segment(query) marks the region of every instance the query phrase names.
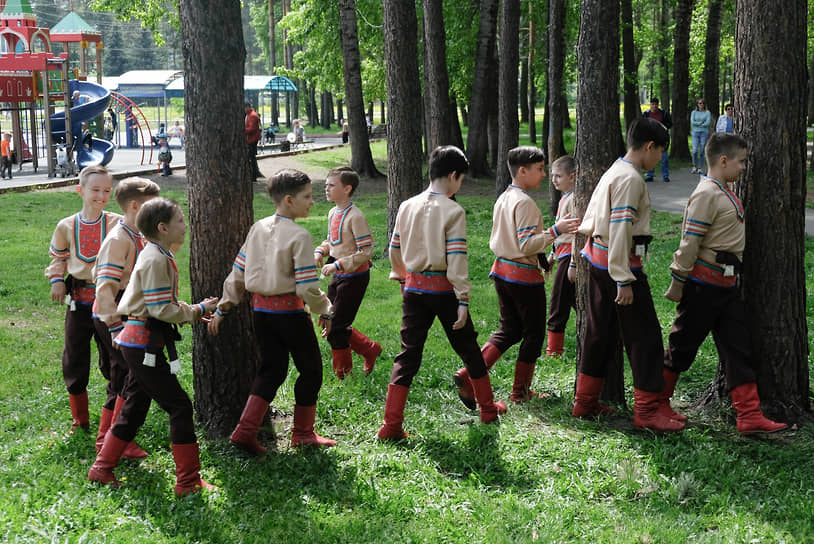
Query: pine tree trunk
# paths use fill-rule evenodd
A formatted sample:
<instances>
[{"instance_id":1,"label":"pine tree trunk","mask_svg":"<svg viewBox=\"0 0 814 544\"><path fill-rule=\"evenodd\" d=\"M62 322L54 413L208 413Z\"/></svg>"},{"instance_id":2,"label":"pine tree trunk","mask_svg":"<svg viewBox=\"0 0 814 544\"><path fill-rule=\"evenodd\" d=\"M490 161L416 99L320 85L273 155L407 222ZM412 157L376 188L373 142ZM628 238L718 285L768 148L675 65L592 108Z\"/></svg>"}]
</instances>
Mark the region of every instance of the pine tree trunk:
<instances>
[{"instance_id":1,"label":"pine tree trunk","mask_svg":"<svg viewBox=\"0 0 814 544\"><path fill-rule=\"evenodd\" d=\"M528 86L529 88L529 74L528 72L529 66L527 62L520 63L520 80L518 90L519 97L520 119L520 123L529 123Z\"/></svg>"},{"instance_id":2,"label":"pine tree trunk","mask_svg":"<svg viewBox=\"0 0 814 544\"><path fill-rule=\"evenodd\" d=\"M664 52L658 57L659 67L659 90L661 103L665 109L669 109L670 99L670 78L668 57ZM669 35L670 5L673 0L662 0L659 25L660 39L660 48L662 52L669 51Z\"/></svg>"},{"instance_id":3,"label":"pine tree trunk","mask_svg":"<svg viewBox=\"0 0 814 544\"><path fill-rule=\"evenodd\" d=\"M705 50L705 61L703 74L704 86L704 96L707 108L711 113L714 124L721 112L719 96L720 37L722 20L721 13L722 0L709 0L708 17Z\"/></svg>"},{"instance_id":4,"label":"pine tree trunk","mask_svg":"<svg viewBox=\"0 0 814 544\"><path fill-rule=\"evenodd\" d=\"M670 159L690 160L691 156L688 141L690 126L689 119L690 115L689 86L689 69L690 51L689 47L690 27L694 0L678 0L678 5L675 11L674 54L673 66L674 72L674 98L672 104L672 114L673 124L670 148Z\"/></svg>"},{"instance_id":5,"label":"pine tree trunk","mask_svg":"<svg viewBox=\"0 0 814 544\"><path fill-rule=\"evenodd\" d=\"M243 70L245 54L242 32L222 33L222 27L240 28L240 5L227 0L181 0L179 7L183 41L186 98L185 105L186 147L190 237L190 274L192 298L196 301L221 292L222 284L253 221L251 168L248 163L243 110ZM205 427L211 436L220 437L230 432L239 418L258 364L250 310L247 304L241 304L230 313L217 337L208 336L204 323L194 324L193 331L194 406L198 422ZM234 152L221 154L217 161L211 160L213 149L230 149ZM217 22L210 16L219 13Z\"/></svg>"},{"instance_id":6,"label":"pine tree trunk","mask_svg":"<svg viewBox=\"0 0 814 544\"><path fill-rule=\"evenodd\" d=\"M442 2L435 0L423 0L425 102L426 116L427 146L428 152L440 145L454 145L460 142L454 137L455 127L458 123L454 102L450 101L450 94L446 55L446 36L443 15Z\"/></svg>"},{"instance_id":7,"label":"pine tree trunk","mask_svg":"<svg viewBox=\"0 0 814 544\"><path fill-rule=\"evenodd\" d=\"M421 112L421 95L417 48L417 21L414 3L400 0L383 0L383 28L385 52L385 69L387 93L387 101L390 105L387 145L388 157L388 241L393 228L400 203L421 190L422 170L421 123L416 121L416 114Z\"/></svg>"},{"instance_id":8,"label":"pine tree trunk","mask_svg":"<svg viewBox=\"0 0 814 544\"><path fill-rule=\"evenodd\" d=\"M507 165L508 151L518 145L519 124L518 117L518 76L519 52L520 0L502 0L501 7L500 28L501 60L499 64L498 95L498 144L496 166L495 195L499 196L511 183L512 178Z\"/></svg>"},{"instance_id":9,"label":"pine tree trunk","mask_svg":"<svg viewBox=\"0 0 814 544\"><path fill-rule=\"evenodd\" d=\"M596 183L618 155L618 140L621 133L617 94L618 85L619 3L602 0L580 0L581 11L578 47L578 73L577 136L575 158L578 165L576 184L574 194L577 216L583 216ZM609 362L602 398L621 404L625 403L623 372L623 362L620 346L617 346L616 357ZM584 338L586 313L588 266L586 259L577 259L577 338ZM582 248L586 237L579 235L574 244L575 253ZM578 353L582 350L578 344Z\"/></svg>"},{"instance_id":10,"label":"pine tree trunk","mask_svg":"<svg viewBox=\"0 0 814 544\"><path fill-rule=\"evenodd\" d=\"M489 126L490 102L491 94L489 88L495 73L492 61L495 47L498 9L498 0L480 0L480 18L478 34L478 44L476 57L471 99L469 107L469 127L466 152L470 162L470 174L474 177L492 177L492 172L489 166Z\"/></svg>"},{"instance_id":11,"label":"pine tree trunk","mask_svg":"<svg viewBox=\"0 0 814 544\"><path fill-rule=\"evenodd\" d=\"M547 149L549 165L564 154L563 129L564 120L562 115L565 98L563 91L564 85L563 76L565 61L565 36L566 0L549 0L548 13L548 63L547 80L549 88L547 109L548 117L548 123L543 126L547 133ZM555 218L559 203L562 194L549 181L549 189L550 199L549 203L551 216Z\"/></svg>"},{"instance_id":12,"label":"pine tree trunk","mask_svg":"<svg viewBox=\"0 0 814 544\"><path fill-rule=\"evenodd\" d=\"M269 74L273 76L276 72L276 42L275 38L276 32L275 16L274 11L275 0L268 0L269 34ZM271 117L272 123L278 123L279 115L278 93L274 92L271 95Z\"/></svg>"},{"instance_id":13,"label":"pine tree trunk","mask_svg":"<svg viewBox=\"0 0 814 544\"><path fill-rule=\"evenodd\" d=\"M528 68L528 97L529 123L529 138L532 145L536 145L537 141L536 110L537 101L535 79L534 55L535 41L534 6L529 1L529 32L528 55L527 62Z\"/></svg>"},{"instance_id":14,"label":"pine tree trunk","mask_svg":"<svg viewBox=\"0 0 814 544\"><path fill-rule=\"evenodd\" d=\"M358 27L355 8L355 0L340 0L339 4L340 26L340 35L342 47L345 100L347 104L347 118L351 151L351 166L361 177L375 178L383 176L375 166L370 148L365 117L361 75L361 65L358 40Z\"/></svg>"},{"instance_id":15,"label":"pine tree trunk","mask_svg":"<svg viewBox=\"0 0 814 544\"><path fill-rule=\"evenodd\" d=\"M632 7L632 0L621 0L622 41L623 53L623 67L624 111L625 129L629 128L630 124L641 115L640 103L638 93L638 64L634 37ZM669 104L665 102L664 107L669 108Z\"/></svg>"}]
</instances>

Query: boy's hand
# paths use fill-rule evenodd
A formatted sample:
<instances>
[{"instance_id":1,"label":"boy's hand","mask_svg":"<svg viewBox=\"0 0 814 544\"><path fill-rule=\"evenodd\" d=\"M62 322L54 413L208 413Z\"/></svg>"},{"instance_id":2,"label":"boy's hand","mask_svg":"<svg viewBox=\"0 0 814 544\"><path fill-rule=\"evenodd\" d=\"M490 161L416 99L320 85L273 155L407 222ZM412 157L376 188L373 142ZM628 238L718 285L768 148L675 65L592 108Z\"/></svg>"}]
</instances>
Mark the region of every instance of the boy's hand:
<instances>
[{"instance_id":1,"label":"boy's hand","mask_svg":"<svg viewBox=\"0 0 814 544\"><path fill-rule=\"evenodd\" d=\"M575 218L569 217L561 220L556 223L555 226L558 232L562 234L571 234L576 233L579 226L581 222L581 218Z\"/></svg>"},{"instance_id":2,"label":"boy's hand","mask_svg":"<svg viewBox=\"0 0 814 544\"><path fill-rule=\"evenodd\" d=\"M621 306L627 306L632 304L634 299L633 291L632 286L628 285L626 286L617 286L617 296L615 300L615 303Z\"/></svg>"},{"instance_id":3,"label":"boy's hand","mask_svg":"<svg viewBox=\"0 0 814 544\"><path fill-rule=\"evenodd\" d=\"M217 335L219 331L219 327L225 316L217 314L213 314L207 325L207 329L209 334L213 336Z\"/></svg>"},{"instance_id":4,"label":"boy's hand","mask_svg":"<svg viewBox=\"0 0 814 544\"><path fill-rule=\"evenodd\" d=\"M576 267L572 267L570 265L567 271L567 278L570 283L575 283L576 279L576 271L577 271Z\"/></svg>"},{"instance_id":5,"label":"boy's hand","mask_svg":"<svg viewBox=\"0 0 814 544\"><path fill-rule=\"evenodd\" d=\"M66 294L66 289L64 281L58 281L51 284L51 288L50 293L52 301L61 303L64 299Z\"/></svg>"},{"instance_id":6,"label":"boy's hand","mask_svg":"<svg viewBox=\"0 0 814 544\"><path fill-rule=\"evenodd\" d=\"M462 329L465 325L467 321L468 315L468 306L459 304L457 313L458 317L452 327L453 330L458 330Z\"/></svg>"},{"instance_id":7,"label":"boy's hand","mask_svg":"<svg viewBox=\"0 0 814 544\"><path fill-rule=\"evenodd\" d=\"M555 258L553 254L549 254L547 261L549 265L550 268L554 268L553 267L555 261Z\"/></svg>"},{"instance_id":8,"label":"boy's hand","mask_svg":"<svg viewBox=\"0 0 814 544\"><path fill-rule=\"evenodd\" d=\"M218 301L218 297L208 297L199 303L203 305L205 310L202 315L199 316L200 319L204 319L204 317L213 312L217 307Z\"/></svg>"},{"instance_id":9,"label":"boy's hand","mask_svg":"<svg viewBox=\"0 0 814 544\"><path fill-rule=\"evenodd\" d=\"M318 268L322 268L323 264L323 256L321 253L315 252L314 255L315 266Z\"/></svg>"},{"instance_id":10,"label":"boy's hand","mask_svg":"<svg viewBox=\"0 0 814 544\"><path fill-rule=\"evenodd\" d=\"M674 279L673 279L668 289L664 294L664 297L671 301L676 302L680 302L682 297L683 293L684 284Z\"/></svg>"},{"instance_id":11,"label":"boy's hand","mask_svg":"<svg viewBox=\"0 0 814 544\"><path fill-rule=\"evenodd\" d=\"M325 277L329 277L333 275L336 271L336 267L332 264L328 264L323 266L321 270L321 274Z\"/></svg>"},{"instance_id":12,"label":"boy's hand","mask_svg":"<svg viewBox=\"0 0 814 544\"><path fill-rule=\"evenodd\" d=\"M317 325L323 329L321 335L323 337L327 337L331 330L332 326L332 320L321 316L320 317Z\"/></svg>"},{"instance_id":13,"label":"boy's hand","mask_svg":"<svg viewBox=\"0 0 814 544\"><path fill-rule=\"evenodd\" d=\"M119 349L119 344L115 343L115 339L116 339L120 331L115 331L117 332L110 332L111 342L113 348L115 349Z\"/></svg>"}]
</instances>

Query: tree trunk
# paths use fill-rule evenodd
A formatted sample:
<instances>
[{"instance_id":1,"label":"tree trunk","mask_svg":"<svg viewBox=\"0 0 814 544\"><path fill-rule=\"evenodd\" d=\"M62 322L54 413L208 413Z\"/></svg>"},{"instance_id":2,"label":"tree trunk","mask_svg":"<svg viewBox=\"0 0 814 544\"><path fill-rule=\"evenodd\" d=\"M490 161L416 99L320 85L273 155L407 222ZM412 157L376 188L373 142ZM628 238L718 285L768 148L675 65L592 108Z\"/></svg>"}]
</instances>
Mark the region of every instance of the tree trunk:
<instances>
[{"instance_id":1,"label":"tree trunk","mask_svg":"<svg viewBox=\"0 0 814 544\"><path fill-rule=\"evenodd\" d=\"M674 72L674 99L672 105L672 114L673 124L670 148L670 159L691 160L691 155L688 142L690 125L689 120L690 113L689 92L689 69L690 51L689 47L690 27L694 0L679 0L675 15L674 48L673 68Z\"/></svg>"},{"instance_id":2,"label":"tree trunk","mask_svg":"<svg viewBox=\"0 0 814 544\"><path fill-rule=\"evenodd\" d=\"M442 2L438 0L423 0L424 56L425 97L427 144L428 152L441 145L454 145L459 142L454 136L455 128L458 123L454 102L450 100L449 80L446 56L446 38L443 15Z\"/></svg>"},{"instance_id":3,"label":"tree trunk","mask_svg":"<svg viewBox=\"0 0 814 544\"><path fill-rule=\"evenodd\" d=\"M583 216L596 183L618 155L618 136L621 132L617 94L619 73L618 69L619 51L619 3L605 0L580 0L581 11L578 45L578 95L575 157L578 167L574 194L577 216ZM617 346L616 357L609 363L602 398L621 404L625 403L621 349ZM587 300L588 265L586 259L578 259L577 284L577 338L583 338L585 331L585 311ZM585 237L580 235L575 239L574 248L577 252L585 244Z\"/></svg>"},{"instance_id":4,"label":"tree trunk","mask_svg":"<svg viewBox=\"0 0 814 544\"><path fill-rule=\"evenodd\" d=\"M274 9L275 0L268 0L269 34L269 74L275 75L276 65L276 45L275 41L276 29ZM276 92L271 94L271 118L273 123L277 123L279 116L278 94Z\"/></svg>"},{"instance_id":5,"label":"tree trunk","mask_svg":"<svg viewBox=\"0 0 814 544\"><path fill-rule=\"evenodd\" d=\"M286 108L286 125L290 130L292 126L292 109L294 118L298 115L298 93L285 92ZM293 69L293 49L291 44L289 43L287 27L283 27L283 42L284 46L283 57L283 61L284 67L288 70ZM291 11L291 0L282 0L282 16L284 17Z\"/></svg>"},{"instance_id":6,"label":"tree trunk","mask_svg":"<svg viewBox=\"0 0 814 544\"><path fill-rule=\"evenodd\" d=\"M385 113L386 109L386 104L385 100L381 100L383 101L380 101L380 123L383 125L387 124L386 123L386 117Z\"/></svg>"},{"instance_id":7,"label":"tree trunk","mask_svg":"<svg viewBox=\"0 0 814 544\"><path fill-rule=\"evenodd\" d=\"M480 0L480 17L478 35L478 42L471 99L469 107L469 127L466 152L470 162L470 174L474 177L491 177L492 173L489 167L489 119L491 94L489 90L491 81L494 77L493 65L492 61L495 47L498 6L498 0Z\"/></svg>"},{"instance_id":8,"label":"tree trunk","mask_svg":"<svg viewBox=\"0 0 814 544\"><path fill-rule=\"evenodd\" d=\"M511 183L512 179L507 164L508 151L518 145L519 124L518 117L518 76L519 52L520 0L502 0L501 4L500 29L501 60L499 64L498 83L499 88L498 95L498 144L496 166L495 195L499 196Z\"/></svg>"},{"instance_id":9,"label":"tree trunk","mask_svg":"<svg viewBox=\"0 0 814 544\"><path fill-rule=\"evenodd\" d=\"M808 126L814 125L814 54L812 54L809 65L808 74L808 103L807 112Z\"/></svg>"},{"instance_id":10,"label":"tree trunk","mask_svg":"<svg viewBox=\"0 0 814 544\"><path fill-rule=\"evenodd\" d=\"M532 145L536 145L537 141L536 110L537 101L535 80L534 57L535 40L534 7L533 3L529 1L529 30L528 57L527 61L528 69L528 97L529 123L529 138Z\"/></svg>"},{"instance_id":11,"label":"tree trunk","mask_svg":"<svg viewBox=\"0 0 814 544\"><path fill-rule=\"evenodd\" d=\"M243 110L243 71L245 51L242 32L222 33L222 27L241 28L240 4L226 0L191 1L181 0L179 7L183 44L186 101L185 114L190 237L190 275L192 298L196 301L221 292L223 280L227 275L253 221L251 168L248 163ZM202 321L193 326L194 407L198 422L205 427L211 436L222 437L230 432L239 418L258 364L250 309L246 303L233 309L218 337L209 336ZM213 149L232 149L236 152L224 154L217 160L211 160ZM211 13L219 13L216 22Z\"/></svg>"},{"instance_id":12,"label":"tree trunk","mask_svg":"<svg viewBox=\"0 0 814 544\"><path fill-rule=\"evenodd\" d=\"M340 34L342 48L344 88L347 107L347 118L351 151L351 166L361 177L376 178L383 176L375 166L370 148L364 109L361 74L361 65L358 38L358 26L355 7L355 0L339 0Z\"/></svg>"},{"instance_id":13,"label":"tree trunk","mask_svg":"<svg viewBox=\"0 0 814 544\"><path fill-rule=\"evenodd\" d=\"M735 115L735 131L749 142L750 152L746 169L736 189L745 207L746 241L743 263L742 289L751 323L745 338L751 339L752 357L763 407L768 416L784 421L793 421L809 415L808 336L806 318L806 281L804 268L806 175L805 170L806 134L806 0L738 0L736 13Z\"/></svg>"},{"instance_id":14,"label":"tree trunk","mask_svg":"<svg viewBox=\"0 0 814 544\"><path fill-rule=\"evenodd\" d=\"M704 94L707 108L711 113L714 124L721 110L719 96L719 70L720 40L722 19L721 12L722 0L709 0L708 8L708 16L705 51L705 61L703 74Z\"/></svg>"},{"instance_id":15,"label":"tree trunk","mask_svg":"<svg viewBox=\"0 0 814 544\"><path fill-rule=\"evenodd\" d=\"M383 0L383 26L387 101L390 105L387 145L388 157L388 241L392 231L399 206L403 200L421 191L422 172L421 123L416 121L416 114L421 112L421 95L417 48L417 19L414 3L400 0Z\"/></svg>"},{"instance_id":16,"label":"tree trunk","mask_svg":"<svg viewBox=\"0 0 814 544\"><path fill-rule=\"evenodd\" d=\"M563 139L564 113L568 111L564 93L564 82L563 77L565 61L566 0L549 0L548 50L549 118L549 125L548 150L549 164L561 156L565 154Z\"/></svg>"},{"instance_id":17,"label":"tree trunk","mask_svg":"<svg viewBox=\"0 0 814 544\"><path fill-rule=\"evenodd\" d=\"M529 66L527 62L520 63L520 79L518 91L519 95L520 122L528 124L530 119L529 112L528 96L529 78Z\"/></svg>"},{"instance_id":18,"label":"tree trunk","mask_svg":"<svg viewBox=\"0 0 814 544\"><path fill-rule=\"evenodd\" d=\"M336 98L337 116L337 125L341 128L342 123L346 118L344 111L344 101L340 98Z\"/></svg>"},{"instance_id":19,"label":"tree trunk","mask_svg":"<svg viewBox=\"0 0 814 544\"><path fill-rule=\"evenodd\" d=\"M659 67L659 90L662 107L666 110L669 110L670 100L670 78L668 57L666 53L669 49L669 37L668 33L670 16L670 4L672 0L662 0L662 4L660 12L659 30L660 34L659 42L662 53L658 57Z\"/></svg>"},{"instance_id":20,"label":"tree trunk","mask_svg":"<svg viewBox=\"0 0 814 544\"><path fill-rule=\"evenodd\" d=\"M621 9L623 60L624 117L626 130L635 119L641 116L640 103L638 93L638 64L634 37L632 7L632 0L621 0ZM666 101L663 108L668 109L669 105Z\"/></svg>"}]
</instances>

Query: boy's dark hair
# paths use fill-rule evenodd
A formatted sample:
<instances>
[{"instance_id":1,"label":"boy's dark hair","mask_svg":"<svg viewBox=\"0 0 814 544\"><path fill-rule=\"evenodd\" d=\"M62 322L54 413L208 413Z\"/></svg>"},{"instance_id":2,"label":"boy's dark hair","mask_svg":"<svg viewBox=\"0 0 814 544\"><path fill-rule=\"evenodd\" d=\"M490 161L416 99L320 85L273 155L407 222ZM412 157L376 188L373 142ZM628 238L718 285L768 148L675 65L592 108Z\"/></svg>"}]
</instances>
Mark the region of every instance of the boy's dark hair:
<instances>
[{"instance_id":1,"label":"boy's dark hair","mask_svg":"<svg viewBox=\"0 0 814 544\"><path fill-rule=\"evenodd\" d=\"M286 195L296 195L307 185L311 183L311 179L303 172L293 169L281 169L272 175L268 181L268 192L275 204L279 204L283 200Z\"/></svg>"},{"instance_id":2,"label":"boy's dark hair","mask_svg":"<svg viewBox=\"0 0 814 544\"><path fill-rule=\"evenodd\" d=\"M708 166L715 164L721 156L733 157L740 151L748 149L748 142L742 137L735 134L719 132L715 132L710 137L707 142L705 150L705 156Z\"/></svg>"},{"instance_id":3,"label":"boy's dark hair","mask_svg":"<svg viewBox=\"0 0 814 544\"><path fill-rule=\"evenodd\" d=\"M447 177L450 173L464 174L469 171L469 163L463 151L455 146L448 145L436 147L431 153L429 160L429 175L431 180Z\"/></svg>"},{"instance_id":4,"label":"boy's dark hair","mask_svg":"<svg viewBox=\"0 0 814 544\"><path fill-rule=\"evenodd\" d=\"M154 181L139 177L131 177L120 180L114 191L114 198L123 211L131 200L136 200L142 202L150 197L158 196L160 192L160 188Z\"/></svg>"},{"instance_id":5,"label":"boy's dark hair","mask_svg":"<svg viewBox=\"0 0 814 544\"><path fill-rule=\"evenodd\" d=\"M516 176L517 172L520 167L527 167L533 164L545 162L546 156L542 149L534 146L520 146L509 150L507 157L507 162L512 178Z\"/></svg>"},{"instance_id":6,"label":"boy's dark hair","mask_svg":"<svg viewBox=\"0 0 814 544\"><path fill-rule=\"evenodd\" d=\"M626 143L628 148L635 150L639 149L649 142L653 142L656 147L663 147L666 151L670 142L668 129L661 122L649 117L636 118L632 123L627 133Z\"/></svg>"},{"instance_id":7,"label":"boy's dark hair","mask_svg":"<svg viewBox=\"0 0 814 544\"><path fill-rule=\"evenodd\" d=\"M568 155L563 155L554 161L551 166L551 169L558 169L562 171L567 175L573 174L576 170L576 162L574 158Z\"/></svg>"},{"instance_id":8,"label":"boy's dark hair","mask_svg":"<svg viewBox=\"0 0 814 544\"><path fill-rule=\"evenodd\" d=\"M181 206L174 200L159 196L144 203L137 214L136 224L142 234L149 239L155 239L159 237L158 226L161 223L168 224Z\"/></svg>"},{"instance_id":9,"label":"boy's dark hair","mask_svg":"<svg viewBox=\"0 0 814 544\"><path fill-rule=\"evenodd\" d=\"M327 173L326 178L337 177L343 186L351 186L351 190L350 195L352 196L359 184L359 177L356 171L349 167L345 166L334 168Z\"/></svg>"},{"instance_id":10,"label":"boy's dark hair","mask_svg":"<svg viewBox=\"0 0 814 544\"><path fill-rule=\"evenodd\" d=\"M734 107L732 103L727 103L724 108L724 110L731 108L735 108Z\"/></svg>"},{"instance_id":11,"label":"boy's dark hair","mask_svg":"<svg viewBox=\"0 0 814 544\"><path fill-rule=\"evenodd\" d=\"M656 97L654 97L650 99L650 103L652 104L654 103L658 105L659 103L659 99Z\"/></svg>"},{"instance_id":12,"label":"boy's dark hair","mask_svg":"<svg viewBox=\"0 0 814 544\"><path fill-rule=\"evenodd\" d=\"M82 169L79 175L79 181L80 187L85 187L89 179L93 175L102 175L106 176L110 179L112 184L112 176L107 168L101 165L96 165L92 166L88 166Z\"/></svg>"}]
</instances>

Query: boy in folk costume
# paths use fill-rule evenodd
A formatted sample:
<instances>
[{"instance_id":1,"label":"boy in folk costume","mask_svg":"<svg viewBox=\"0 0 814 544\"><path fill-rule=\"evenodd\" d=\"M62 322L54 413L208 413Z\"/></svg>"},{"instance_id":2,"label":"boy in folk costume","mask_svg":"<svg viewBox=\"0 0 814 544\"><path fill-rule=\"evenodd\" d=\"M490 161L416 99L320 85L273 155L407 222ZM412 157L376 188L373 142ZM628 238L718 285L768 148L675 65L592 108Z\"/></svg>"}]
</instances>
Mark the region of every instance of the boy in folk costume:
<instances>
[{"instance_id":1,"label":"boy in folk costume","mask_svg":"<svg viewBox=\"0 0 814 544\"><path fill-rule=\"evenodd\" d=\"M502 401L495 402L487 370L477 343L477 336L468 311L469 293L465 210L450 198L459 190L469 166L464 153L455 146L442 146L432 151L429 161L430 184L427 190L403 202L399 208L390 244L391 278L403 284L403 313L401 331L402 351L396 356L386 399L384 422L378 433L380 440L402 440L408 435L402 430L403 414L410 385L420 366L424 344L433 320L438 317L453 348L463 360L471 380L475 398L480 408L480 418L483 423L494 422L507 408Z\"/></svg>"},{"instance_id":2,"label":"boy in folk costume","mask_svg":"<svg viewBox=\"0 0 814 544\"><path fill-rule=\"evenodd\" d=\"M93 271L96 288L96 297L93 307L93 318L98 337L110 356L110 369L108 377L107 398L102 408L96 443L97 453L101 448L105 436L124 404L124 390L129 371L120 351L113 348L112 339L123 329L122 316L116 312L118 303L129 281L137 256L146 244L136 226L136 216L143 203L159 195L160 187L150 180L135 177L121 180L114 191L114 196L125 215L103 241ZM143 458L148 454L132 441L122 455L128 458Z\"/></svg>"},{"instance_id":3,"label":"boy in folk costume","mask_svg":"<svg viewBox=\"0 0 814 544\"><path fill-rule=\"evenodd\" d=\"M684 423L664 415L659 409L665 384L662 375L663 346L660 326L642 263L650 238L650 200L641 171L654 168L670 142L667 130L660 122L642 117L632 122L627 135L627 152L604 173L594 190L579 231L589 237L581 253L589 262L588 301L586 311L586 327L578 364L579 371L572 414L576 417L593 417L614 411L598 402L610 359L620 333L631 365L634 389L634 425L658 431L677 431L684 428Z\"/></svg>"},{"instance_id":4,"label":"boy in folk costume","mask_svg":"<svg viewBox=\"0 0 814 544\"><path fill-rule=\"evenodd\" d=\"M557 356L563 354L564 332L572 308L575 308L575 277L576 267L571 258L574 235L570 233L561 233L553 243L553 249L549 259L549 264L553 265L555 258L557 262L557 270L555 274L551 292L551 299L549 317L547 322L548 334L546 355ZM552 163L552 183L562 194L558 207L556 220L573 217L574 213L573 189L575 184L576 164L573 158L567 155L559 158Z\"/></svg>"},{"instance_id":5,"label":"boy in folk costume","mask_svg":"<svg viewBox=\"0 0 814 544\"><path fill-rule=\"evenodd\" d=\"M737 430L743 434L784 430L788 425L769 420L761 413L754 366L748 335L743 333L749 330L746 311L737 289L739 270L745 243L744 207L730 187L745 169L748 152L747 142L739 136L725 133L714 133L706 144L707 176L702 176L685 209L681 241L670 268L673 280L664 297L678 303L676 318L669 337L669 344L664 356L664 377L666 384L662 411L675 419L687 419L671 409L669 402L680 374L689 369L702 342L712 332L725 374L733 405L737 413Z\"/></svg>"},{"instance_id":6,"label":"boy in folk costume","mask_svg":"<svg viewBox=\"0 0 814 544\"><path fill-rule=\"evenodd\" d=\"M331 170L327 175L325 187L326 199L336 205L329 213L329 237L314 250L315 263L325 277L333 276L327 294L334 307L334 315L330 332L326 337L332 348L333 369L339 379L343 379L352 369L352 350L365 358L363 372L366 376L372 372L376 360L382 350L381 346L351 326L366 292L370 277L369 269L373 246L371 231L363 213L350 200L359 182L358 174L347 166ZM328 253L331 262L323 266L323 258Z\"/></svg>"},{"instance_id":7,"label":"boy in folk costume","mask_svg":"<svg viewBox=\"0 0 814 544\"><path fill-rule=\"evenodd\" d=\"M95 338L99 354L99 363L104 375L108 374L109 356L101 342L93 323L92 308L95 298L95 286L93 282L93 268L101 245L108 232L116 226L122 216L102 210L109 202L112 191L112 177L104 166L91 166L81 170L77 190L83 201L82 211L61 220L54 231L50 244L51 261L45 272L51 283L51 300L67 304L65 323L65 341L62 358L63 377L68 391L73 422L72 426L88 430L89 422L87 387L89 380L91 348L90 341Z\"/></svg>"},{"instance_id":8,"label":"boy in folk costume","mask_svg":"<svg viewBox=\"0 0 814 544\"><path fill-rule=\"evenodd\" d=\"M268 449L257 441L258 430L269 405L287 376L290 355L299 374L294 387L295 401L291 446L309 445L331 447L338 443L314 433L316 405L322 382L322 360L312 321L305 308L320 316L319 324L330 334L332 309L329 299L319 288L318 271L314 263L312 237L305 228L295 223L294 219L308 217L313 201L311 180L304 172L284 168L273 175L268 182L269 193L276 206L276 213L259 221L252 226L223 286L223 296L209 325L210 334L217 334L221 323L232 307L238 305L246 292L251 292L255 334L261 357L261 363L239 422L230 437L232 444L257 456Z\"/></svg>"},{"instance_id":9,"label":"boy in folk costume","mask_svg":"<svg viewBox=\"0 0 814 544\"><path fill-rule=\"evenodd\" d=\"M541 353L544 340L546 305L544 278L540 270L539 258L561 233L573 233L579 225L579 219L564 219L547 229L543 227L542 215L535 201L529 196L528 191L537 190L545 177L545 155L538 147L520 146L508 152L508 167L512 176L512 183L500 196L494 205L490 247L496 257L490 275L494 281L500 308L500 327L483 346L481 350L487 369L491 368L501 355L517 342L521 342L510 399L515 403L525 402L534 395L530 388L537 359ZM464 368L457 371L453 377L462 401L468 408L474 408L475 400L468 371Z\"/></svg>"},{"instance_id":10,"label":"boy in folk costume","mask_svg":"<svg viewBox=\"0 0 814 544\"><path fill-rule=\"evenodd\" d=\"M88 474L89 480L119 486L113 471L121 456L144 422L152 399L168 413L173 456L176 468L175 494L179 496L215 488L200 478L199 448L194 428L192 403L175 376L180 367L175 350L175 341L180 339L176 325L200 320L216 308L217 298L210 297L193 306L178 300L179 279L176 263L170 248L177 248L183 243L187 226L181 209L176 202L162 197L156 197L142 205L137 216L137 226L148 242L144 250L139 254L128 285L117 308L117 313L129 317L115 339L130 373L125 402L118 417L106 435L101 449ZM165 347L170 360L164 355Z\"/></svg>"}]
</instances>

